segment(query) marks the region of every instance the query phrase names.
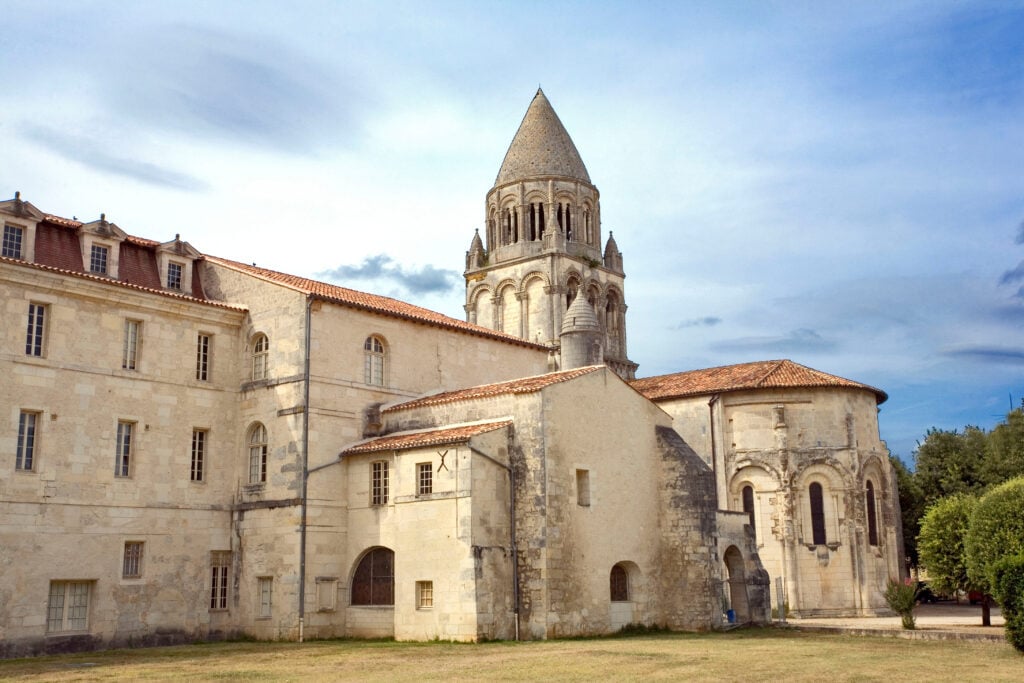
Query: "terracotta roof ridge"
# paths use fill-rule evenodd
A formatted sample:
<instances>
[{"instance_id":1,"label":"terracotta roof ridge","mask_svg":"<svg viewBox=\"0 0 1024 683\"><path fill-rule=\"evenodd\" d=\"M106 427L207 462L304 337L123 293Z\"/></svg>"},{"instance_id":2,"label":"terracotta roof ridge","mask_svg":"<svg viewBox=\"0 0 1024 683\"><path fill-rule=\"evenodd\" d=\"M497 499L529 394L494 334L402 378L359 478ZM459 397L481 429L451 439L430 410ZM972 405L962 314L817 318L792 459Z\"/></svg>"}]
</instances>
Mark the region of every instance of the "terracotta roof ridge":
<instances>
[{"instance_id":1,"label":"terracotta roof ridge","mask_svg":"<svg viewBox=\"0 0 1024 683\"><path fill-rule=\"evenodd\" d=\"M594 365L576 368L481 385L422 396L402 403L393 404L382 409L383 413L468 400L494 397L508 394L525 393L534 393L550 386L577 378L605 367L604 365Z\"/></svg>"},{"instance_id":2,"label":"terracotta roof ridge","mask_svg":"<svg viewBox=\"0 0 1024 683\"><path fill-rule=\"evenodd\" d=\"M507 427L513 424L513 420L507 417L503 418L445 425L421 429L400 431L363 440L347 447L341 451L340 456L389 450L401 450L435 445L466 442L475 436Z\"/></svg>"},{"instance_id":3,"label":"terracotta roof ridge","mask_svg":"<svg viewBox=\"0 0 1024 683\"><path fill-rule=\"evenodd\" d=\"M231 310L244 311L249 310L246 306L197 297L178 292L153 288L127 281L95 274L89 272L73 270L36 262L31 262L20 259L5 257L0 257L0 262L9 263L51 272L78 277L96 282L120 286L127 288L170 297Z\"/></svg>"}]
</instances>

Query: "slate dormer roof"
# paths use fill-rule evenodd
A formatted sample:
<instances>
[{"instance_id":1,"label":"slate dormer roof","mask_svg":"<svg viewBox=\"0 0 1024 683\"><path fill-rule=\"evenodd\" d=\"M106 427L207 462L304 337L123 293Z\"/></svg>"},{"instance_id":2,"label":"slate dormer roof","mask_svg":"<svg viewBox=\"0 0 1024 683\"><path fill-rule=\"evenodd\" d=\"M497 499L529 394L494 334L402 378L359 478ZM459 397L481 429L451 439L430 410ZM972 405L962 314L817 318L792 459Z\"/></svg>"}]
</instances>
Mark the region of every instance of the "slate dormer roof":
<instances>
[{"instance_id":1,"label":"slate dormer roof","mask_svg":"<svg viewBox=\"0 0 1024 683\"><path fill-rule=\"evenodd\" d=\"M630 382L631 386L649 399L656 402L671 399L757 389L833 387L864 389L875 394L880 404L887 400L887 394L880 389L810 368L785 359L737 364L638 379Z\"/></svg>"},{"instance_id":2,"label":"slate dormer roof","mask_svg":"<svg viewBox=\"0 0 1024 683\"><path fill-rule=\"evenodd\" d=\"M495 187L511 182L547 176L560 176L591 183L589 175L578 151L567 131L542 90L538 89L506 154L495 182Z\"/></svg>"}]
</instances>

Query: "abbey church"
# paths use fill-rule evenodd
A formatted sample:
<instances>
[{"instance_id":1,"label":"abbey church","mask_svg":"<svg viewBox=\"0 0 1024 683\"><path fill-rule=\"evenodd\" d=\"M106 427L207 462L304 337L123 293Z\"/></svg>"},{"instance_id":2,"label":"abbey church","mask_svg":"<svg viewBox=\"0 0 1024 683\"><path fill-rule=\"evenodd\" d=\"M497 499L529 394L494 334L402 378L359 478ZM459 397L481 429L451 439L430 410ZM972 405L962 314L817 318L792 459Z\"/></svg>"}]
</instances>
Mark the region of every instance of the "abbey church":
<instances>
[{"instance_id":1,"label":"abbey church","mask_svg":"<svg viewBox=\"0 0 1024 683\"><path fill-rule=\"evenodd\" d=\"M624 260L611 233L603 234L599 194L574 143L543 92L538 90L506 153L465 257L465 321L401 301L206 254L183 239L150 240L105 219L81 222L49 214L18 195L1 203L0 281L5 324L0 339L0 657L247 636L263 639L390 636L407 640L538 639L614 632L631 623L698 632L737 623L765 623L780 607L800 616L885 613L884 584L903 573L896 483L876 421L884 391L784 359L644 377L628 354Z\"/></svg>"}]
</instances>

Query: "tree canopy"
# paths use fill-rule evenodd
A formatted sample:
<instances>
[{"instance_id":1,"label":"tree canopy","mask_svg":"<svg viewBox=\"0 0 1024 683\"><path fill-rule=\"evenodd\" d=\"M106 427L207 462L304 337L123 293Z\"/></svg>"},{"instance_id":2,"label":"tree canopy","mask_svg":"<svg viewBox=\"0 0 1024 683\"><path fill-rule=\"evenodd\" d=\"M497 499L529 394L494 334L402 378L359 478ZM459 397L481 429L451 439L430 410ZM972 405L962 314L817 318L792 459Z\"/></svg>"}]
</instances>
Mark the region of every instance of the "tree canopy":
<instances>
[{"instance_id":1,"label":"tree canopy","mask_svg":"<svg viewBox=\"0 0 1024 683\"><path fill-rule=\"evenodd\" d=\"M991 594L995 582L993 573L996 563L1001 559L1024 553L1024 477L1017 477L996 487L980 498L972 514L965 545L967 570L971 584Z\"/></svg>"},{"instance_id":2,"label":"tree canopy","mask_svg":"<svg viewBox=\"0 0 1024 683\"><path fill-rule=\"evenodd\" d=\"M930 584L941 593L954 593L958 591L966 591L971 588L966 565L965 542L968 532L971 516L979 500L971 494L956 494L936 501L928 508L922 520L917 545L921 564L927 569Z\"/></svg>"}]
</instances>

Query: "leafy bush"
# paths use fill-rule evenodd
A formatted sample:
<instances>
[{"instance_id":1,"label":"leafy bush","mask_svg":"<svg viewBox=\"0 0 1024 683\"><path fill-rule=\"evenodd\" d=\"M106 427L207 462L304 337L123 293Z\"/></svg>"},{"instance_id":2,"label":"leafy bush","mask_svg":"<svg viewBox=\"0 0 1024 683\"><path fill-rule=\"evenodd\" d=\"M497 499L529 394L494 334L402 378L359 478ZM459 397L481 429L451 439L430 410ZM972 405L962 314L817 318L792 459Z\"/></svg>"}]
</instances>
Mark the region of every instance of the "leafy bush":
<instances>
[{"instance_id":1,"label":"leafy bush","mask_svg":"<svg viewBox=\"0 0 1024 683\"><path fill-rule=\"evenodd\" d=\"M967 494L958 494L936 501L927 510L922 520L917 543L920 563L927 568L929 581L939 593L951 594L971 588L968 578L965 553L965 540L968 532L971 515L978 501L975 497Z\"/></svg>"},{"instance_id":2,"label":"leafy bush","mask_svg":"<svg viewBox=\"0 0 1024 683\"><path fill-rule=\"evenodd\" d=\"M917 583L908 578L903 581L889 579L884 596L889 607L900 615L903 629L915 629L916 625L913 610L916 606L918 589Z\"/></svg>"},{"instance_id":3,"label":"leafy bush","mask_svg":"<svg viewBox=\"0 0 1024 683\"><path fill-rule=\"evenodd\" d=\"M1005 621L1006 640L1019 651L1024 652L1024 553L1015 556L1004 558L995 564L992 571L994 595L1001 605Z\"/></svg>"},{"instance_id":4,"label":"leafy bush","mask_svg":"<svg viewBox=\"0 0 1024 683\"><path fill-rule=\"evenodd\" d=\"M965 545L968 577L972 585L991 595L994 581L992 573L997 562L1003 558L1024 553L1024 477L1018 477L993 488L980 499L972 513Z\"/></svg>"}]
</instances>

